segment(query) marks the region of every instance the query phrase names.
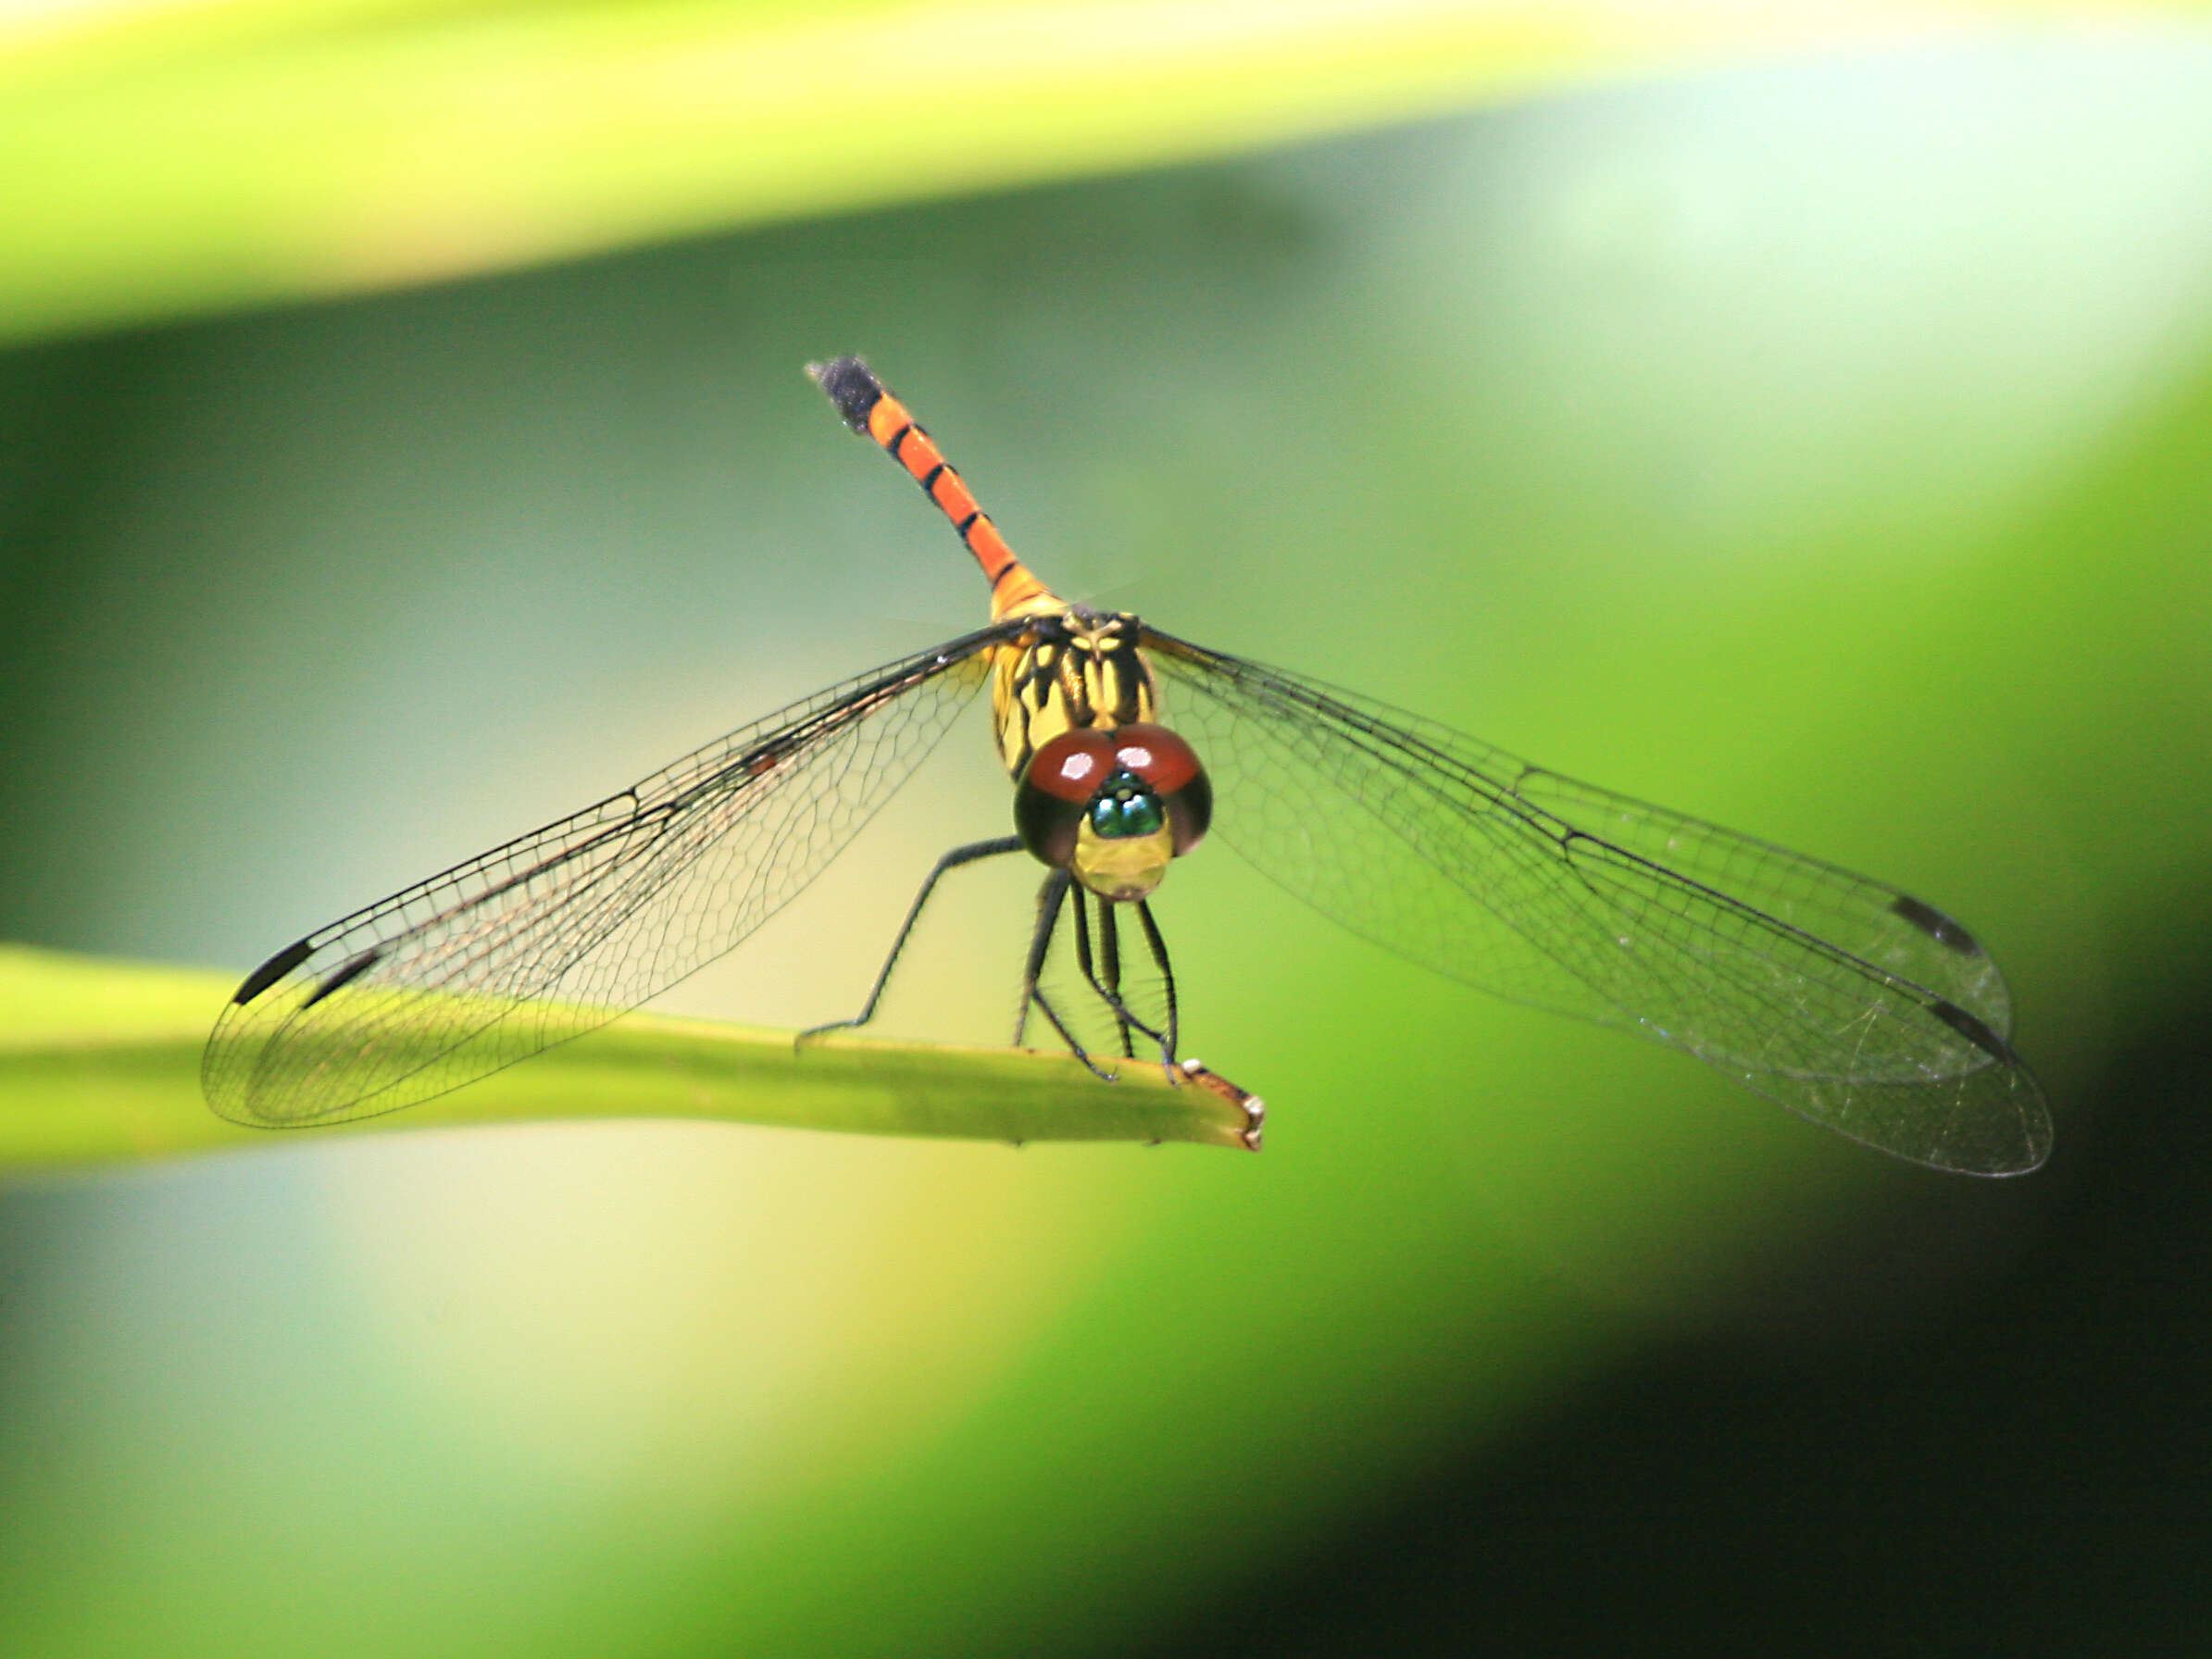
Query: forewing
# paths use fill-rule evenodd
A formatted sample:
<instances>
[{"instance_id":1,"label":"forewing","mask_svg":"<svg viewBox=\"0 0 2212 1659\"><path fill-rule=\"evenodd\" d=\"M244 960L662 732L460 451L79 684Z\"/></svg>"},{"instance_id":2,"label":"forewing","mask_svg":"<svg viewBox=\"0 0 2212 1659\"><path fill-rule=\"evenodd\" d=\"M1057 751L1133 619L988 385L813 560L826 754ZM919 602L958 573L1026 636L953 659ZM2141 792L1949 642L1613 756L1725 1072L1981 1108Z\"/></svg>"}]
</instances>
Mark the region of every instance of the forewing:
<instances>
[{"instance_id":1,"label":"forewing","mask_svg":"<svg viewBox=\"0 0 2212 1659\"><path fill-rule=\"evenodd\" d=\"M1524 767L1512 779L1518 797L1562 823L1744 904L1968 1011L2000 1037L2012 1034L2012 1013L2008 991L1997 967L1965 927L1933 906L1884 884L1763 842L1537 767Z\"/></svg>"},{"instance_id":2,"label":"forewing","mask_svg":"<svg viewBox=\"0 0 2212 1659\"><path fill-rule=\"evenodd\" d=\"M2010 1004L2000 975L1965 929L1921 901L1814 860L1532 767L1496 749L1388 706L1149 630L1144 642L1172 695L1163 718L1190 736L1215 783L1215 833L1295 894L1358 934L1448 976L1519 1001L1636 1029L1691 1053L1755 1090L1843 1133L1918 1163L1981 1174L2032 1169L2047 1154L2051 1126L2039 1089L2006 1044Z\"/></svg>"},{"instance_id":3,"label":"forewing","mask_svg":"<svg viewBox=\"0 0 2212 1659\"><path fill-rule=\"evenodd\" d=\"M662 992L736 945L812 881L925 758L982 682L988 646L1008 630L996 627L833 688L732 733L612 798L396 894L297 942L248 977L219 1020L203 1061L203 1086L215 1111L236 1121L276 1128L321 1124L393 1111L444 1092L589 1029Z\"/></svg>"}]
</instances>

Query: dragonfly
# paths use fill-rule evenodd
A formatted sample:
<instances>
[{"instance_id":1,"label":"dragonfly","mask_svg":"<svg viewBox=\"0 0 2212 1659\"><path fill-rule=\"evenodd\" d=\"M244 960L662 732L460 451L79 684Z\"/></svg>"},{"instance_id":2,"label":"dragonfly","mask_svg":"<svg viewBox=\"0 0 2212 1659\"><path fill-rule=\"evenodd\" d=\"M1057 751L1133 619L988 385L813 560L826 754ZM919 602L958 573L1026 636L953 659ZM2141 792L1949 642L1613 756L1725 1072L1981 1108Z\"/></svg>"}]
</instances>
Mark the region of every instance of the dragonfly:
<instances>
[{"instance_id":1,"label":"dragonfly","mask_svg":"<svg viewBox=\"0 0 2212 1659\"><path fill-rule=\"evenodd\" d=\"M1175 636L1135 615L1064 601L1019 559L926 430L857 356L807 369L850 428L886 450L951 524L990 585L987 626L837 685L732 732L610 797L349 915L279 950L242 981L215 1026L203 1060L204 1092L221 1116L263 1128L323 1125L400 1109L481 1078L617 1017L743 943L839 856L988 686L993 740L1013 787L1012 833L951 849L930 870L858 1014L800 1041L870 1021L917 922L945 873L987 858L1029 856L1045 867L1022 977L1018 1047L1038 1021L1103 1079L1135 1058L1246 1106L1257 1127L1258 1099L1181 1054L1178 989L1154 898L1172 867L1210 839L1226 842L1275 883L1353 933L1439 974L1506 998L1636 1033L1693 1055L1743 1087L1868 1146L1939 1170L2020 1174L2045 1161L2053 1134L2043 1093L2011 1045L2012 1003L2001 972L1968 929L1926 901L1827 863L1567 777L1370 698Z\"/></svg>"}]
</instances>

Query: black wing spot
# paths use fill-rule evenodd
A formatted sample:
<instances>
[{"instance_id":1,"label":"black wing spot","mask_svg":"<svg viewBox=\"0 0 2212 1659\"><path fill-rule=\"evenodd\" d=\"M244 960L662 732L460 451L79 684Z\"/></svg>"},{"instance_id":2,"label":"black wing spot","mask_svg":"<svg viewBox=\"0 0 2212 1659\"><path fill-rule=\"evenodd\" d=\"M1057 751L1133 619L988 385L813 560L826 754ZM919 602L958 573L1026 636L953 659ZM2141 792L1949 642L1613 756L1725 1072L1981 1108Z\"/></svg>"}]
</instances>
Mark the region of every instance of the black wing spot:
<instances>
[{"instance_id":1,"label":"black wing spot","mask_svg":"<svg viewBox=\"0 0 2212 1659\"><path fill-rule=\"evenodd\" d=\"M1938 999L1927 1004L1928 1011L1993 1058L2008 1064L2013 1062L2015 1057L2006 1043L1989 1026L1973 1015L1950 1002Z\"/></svg>"},{"instance_id":2,"label":"black wing spot","mask_svg":"<svg viewBox=\"0 0 2212 1659\"><path fill-rule=\"evenodd\" d=\"M850 429L856 433L866 435L869 429L869 417L884 393L884 388L860 358L850 355L839 356L825 364L809 364L806 370L831 399Z\"/></svg>"},{"instance_id":3,"label":"black wing spot","mask_svg":"<svg viewBox=\"0 0 2212 1659\"><path fill-rule=\"evenodd\" d=\"M1927 904L1909 895L1900 894L1890 906L1892 912L1941 943L1962 955L1975 958L1982 954L1981 945L1960 923Z\"/></svg>"},{"instance_id":4,"label":"black wing spot","mask_svg":"<svg viewBox=\"0 0 2212 1659\"><path fill-rule=\"evenodd\" d=\"M312 953L313 947L309 940L303 939L281 950L252 972L238 988L232 998L233 1004L243 1006L256 998L306 960Z\"/></svg>"},{"instance_id":5,"label":"black wing spot","mask_svg":"<svg viewBox=\"0 0 2212 1659\"><path fill-rule=\"evenodd\" d=\"M353 958L324 980L301 1004L301 1010L313 1006L360 977L380 960L382 953L381 947L372 947Z\"/></svg>"}]
</instances>

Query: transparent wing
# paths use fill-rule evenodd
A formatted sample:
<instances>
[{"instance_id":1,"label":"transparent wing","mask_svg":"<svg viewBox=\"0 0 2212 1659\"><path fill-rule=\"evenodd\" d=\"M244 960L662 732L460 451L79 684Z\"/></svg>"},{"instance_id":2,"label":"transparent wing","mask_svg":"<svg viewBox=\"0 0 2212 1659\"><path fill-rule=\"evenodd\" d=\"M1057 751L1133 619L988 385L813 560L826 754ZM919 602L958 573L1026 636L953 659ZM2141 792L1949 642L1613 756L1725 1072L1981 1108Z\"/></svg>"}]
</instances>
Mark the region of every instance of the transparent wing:
<instances>
[{"instance_id":1,"label":"transparent wing","mask_svg":"<svg viewBox=\"0 0 2212 1659\"><path fill-rule=\"evenodd\" d=\"M203 1088L218 1114L269 1128L316 1125L387 1112L433 1097L602 1024L669 987L736 945L817 877L929 754L986 676L989 646L1010 631L997 626L840 685L734 732L609 799L384 900L290 945L246 979L218 1022L203 1060Z\"/></svg>"},{"instance_id":2,"label":"transparent wing","mask_svg":"<svg viewBox=\"0 0 2212 1659\"><path fill-rule=\"evenodd\" d=\"M1216 788L1215 833L1288 890L1356 933L1443 974L1513 999L1638 1030L1685 1051L1815 1121L1911 1161L1964 1172L2005 1175L2034 1168L2048 1154L2052 1128L2040 1089L2009 1047L2010 1004L2001 975L1967 929L1929 904L1883 885L1731 831L1559 777L1413 715L1147 630L1144 642L1171 693L1165 718L1193 740Z\"/></svg>"}]
</instances>

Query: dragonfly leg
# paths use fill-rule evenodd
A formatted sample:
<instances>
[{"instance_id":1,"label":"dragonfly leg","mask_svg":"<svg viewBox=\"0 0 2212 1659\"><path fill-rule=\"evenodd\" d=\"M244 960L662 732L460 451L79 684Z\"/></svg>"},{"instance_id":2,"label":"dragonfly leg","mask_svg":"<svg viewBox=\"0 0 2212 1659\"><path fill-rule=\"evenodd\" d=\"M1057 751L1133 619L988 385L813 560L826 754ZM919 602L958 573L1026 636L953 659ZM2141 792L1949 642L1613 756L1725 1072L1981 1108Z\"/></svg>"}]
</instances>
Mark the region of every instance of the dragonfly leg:
<instances>
[{"instance_id":1,"label":"dragonfly leg","mask_svg":"<svg viewBox=\"0 0 2212 1659\"><path fill-rule=\"evenodd\" d=\"M795 1042L800 1046L831 1031L863 1027L872 1019L900 956L940 879L952 870L983 859L1023 850L1019 837L1008 836L962 845L944 854L924 879L859 1013L852 1018L826 1023L799 1032Z\"/></svg>"},{"instance_id":2,"label":"dragonfly leg","mask_svg":"<svg viewBox=\"0 0 2212 1659\"><path fill-rule=\"evenodd\" d=\"M1083 1048L1044 994L1039 982L1063 908L1073 885L1069 874L1056 869L1046 877L1039 893L1037 921L1025 965L1021 1015L1018 1022L1014 1045L1022 1047L1029 1010L1033 1004L1045 1017L1077 1059L1105 1081L1118 1081L1116 1075L1102 1068ZM1088 943L1082 930L1079 899L1078 923L1078 956L1087 956Z\"/></svg>"},{"instance_id":3,"label":"dragonfly leg","mask_svg":"<svg viewBox=\"0 0 2212 1659\"><path fill-rule=\"evenodd\" d=\"M1174 1071L1176 1005L1172 971L1157 928L1143 901L1137 904L1151 952L1163 975L1168 1017L1166 1030L1156 1028L1129 1007L1120 994L1121 965L1116 908L1110 902L1099 901L1099 967L1094 970L1087 931L1088 922L1084 895L1080 889L1072 891L1077 911L1075 943L1078 965L1093 991L1107 1006L1119 1029L1123 1057L1135 1058L1132 1031L1160 1045L1163 1063L1168 1066L1173 1081L1182 1080Z\"/></svg>"},{"instance_id":4,"label":"dragonfly leg","mask_svg":"<svg viewBox=\"0 0 2212 1659\"><path fill-rule=\"evenodd\" d=\"M1090 906L1083 889L1071 886L1073 940L1079 970L1116 1018L1122 1057L1133 1058L1131 1015L1119 998L1120 969L1118 940L1110 902L1098 902L1098 964L1094 965Z\"/></svg>"},{"instance_id":5,"label":"dragonfly leg","mask_svg":"<svg viewBox=\"0 0 2212 1659\"><path fill-rule=\"evenodd\" d=\"M1165 1033L1151 1032L1161 1044L1162 1059L1172 1080L1181 1080L1176 1058L1179 1035L1179 1008L1174 974L1164 938L1150 910L1148 901L1139 900L1136 907L1146 942L1164 981L1167 1018Z\"/></svg>"},{"instance_id":6,"label":"dragonfly leg","mask_svg":"<svg viewBox=\"0 0 2212 1659\"><path fill-rule=\"evenodd\" d=\"M1116 1017L1122 1055L1133 1059L1132 1017L1120 998L1121 967L1117 906L1109 901L1101 901L1098 905L1097 924L1099 935L1101 976L1100 987L1104 997Z\"/></svg>"}]
</instances>

